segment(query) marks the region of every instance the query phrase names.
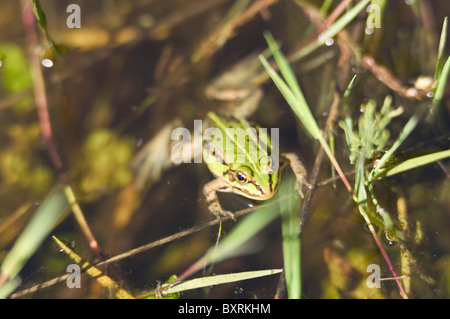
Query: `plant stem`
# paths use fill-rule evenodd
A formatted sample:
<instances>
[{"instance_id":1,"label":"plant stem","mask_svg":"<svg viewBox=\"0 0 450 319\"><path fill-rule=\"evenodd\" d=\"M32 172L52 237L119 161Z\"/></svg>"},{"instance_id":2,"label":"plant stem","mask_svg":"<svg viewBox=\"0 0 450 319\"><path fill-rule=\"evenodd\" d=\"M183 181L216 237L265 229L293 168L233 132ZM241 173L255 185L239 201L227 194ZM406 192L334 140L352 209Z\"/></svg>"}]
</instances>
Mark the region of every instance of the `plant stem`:
<instances>
[{"instance_id":1,"label":"plant stem","mask_svg":"<svg viewBox=\"0 0 450 319\"><path fill-rule=\"evenodd\" d=\"M57 150L54 142L50 118L44 78L42 72L41 65L39 57L36 53L36 49L39 45L39 40L35 25L36 21L32 7L29 1L25 0L21 0L22 20L25 28L25 32L29 45L29 52L28 57L32 76L35 101L38 113L39 121L43 139L48 149L49 155L61 183L65 184L64 190L73 212L85 235L88 240L91 247L100 257L101 255L97 241L93 235L76 200L71 187L69 186L67 176L60 156Z\"/></svg>"}]
</instances>

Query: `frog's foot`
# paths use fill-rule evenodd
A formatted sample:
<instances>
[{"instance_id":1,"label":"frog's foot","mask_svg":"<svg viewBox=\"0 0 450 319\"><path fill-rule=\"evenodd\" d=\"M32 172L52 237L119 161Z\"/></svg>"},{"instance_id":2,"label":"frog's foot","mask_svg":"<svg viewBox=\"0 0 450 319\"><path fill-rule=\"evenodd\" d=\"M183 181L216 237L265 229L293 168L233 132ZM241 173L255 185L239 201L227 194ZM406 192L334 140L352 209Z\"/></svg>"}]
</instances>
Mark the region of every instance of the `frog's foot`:
<instances>
[{"instance_id":1,"label":"frog's foot","mask_svg":"<svg viewBox=\"0 0 450 319\"><path fill-rule=\"evenodd\" d=\"M213 214L219 219L230 218L230 217L235 221L235 217L233 213L229 211L223 209L221 205L217 196L217 191L223 188L224 184L220 179L216 179L204 185L203 192L205 196L208 206L208 210Z\"/></svg>"},{"instance_id":2,"label":"frog's foot","mask_svg":"<svg viewBox=\"0 0 450 319\"><path fill-rule=\"evenodd\" d=\"M228 219L231 218L232 220L236 220L235 214L230 211L226 210L223 209L219 203L213 202L215 203L212 203L208 206L208 210L213 214L215 215L218 220Z\"/></svg>"},{"instance_id":3,"label":"frog's foot","mask_svg":"<svg viewBox=\"0 0 450 319\"><path fill-rule=\"evenodd\" d=\"M302 187L303 187L303 184L301 183L297 180L295 184L295 189L299 194L302 197L300 198L304 198L304 195Z\"/></svg>"}]
</instances>

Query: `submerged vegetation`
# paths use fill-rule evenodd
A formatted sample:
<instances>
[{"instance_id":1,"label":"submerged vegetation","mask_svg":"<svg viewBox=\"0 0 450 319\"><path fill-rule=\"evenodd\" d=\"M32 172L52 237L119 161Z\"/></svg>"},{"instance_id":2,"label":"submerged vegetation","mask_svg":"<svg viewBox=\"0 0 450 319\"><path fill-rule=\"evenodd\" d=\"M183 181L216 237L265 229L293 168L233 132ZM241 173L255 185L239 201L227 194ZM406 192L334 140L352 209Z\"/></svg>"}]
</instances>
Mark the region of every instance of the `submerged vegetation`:
<instances>
[{"instance_id":1,"label":"submerged vegetation","mask_svg":"<svg viewBox=\"0 0 450 319\"><path fill-rule=\"evenodd\" d=\"M445 12L450 12L448 1L325 0L321 1L287 0L172 0L81 2L75 6L59 1L0 1L0 200L0 297L5 298L303 298L450 298L449 133L450 123L448 22ZM261 127L279 128L280 149L298 155L309 171L300 197L297 184L287 167L281 167L283 177L276 196L267 202L251 201L232 194L219 195L220 203L235 214L218 219L209 212L202 189L212 178L205 164L193 163L176 166L171 160L171 132L182 125L192 131L194 120L203 120L210 111L245 118Z\"/></svg>"}]
</instances>

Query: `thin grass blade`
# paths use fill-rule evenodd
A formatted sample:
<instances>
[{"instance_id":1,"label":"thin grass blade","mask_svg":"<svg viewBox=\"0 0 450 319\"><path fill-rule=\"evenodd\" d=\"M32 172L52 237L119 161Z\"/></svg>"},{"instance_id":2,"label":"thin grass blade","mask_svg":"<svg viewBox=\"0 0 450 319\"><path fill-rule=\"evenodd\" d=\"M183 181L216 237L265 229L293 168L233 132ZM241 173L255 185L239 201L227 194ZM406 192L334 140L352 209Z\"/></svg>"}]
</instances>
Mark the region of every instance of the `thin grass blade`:
<instances>
[{"instance_id":1,"label":"thin grass blade","mask_svg":"<svg viewBox=\"0 0 450 319\"><path fill-rule=\"evenodd\" d=\"M440 74L438 82L433 99L433 103L436 103L442 100L444 93L448 77L449 77L450 69L450 56L446 61L444 65Z\"/></svg>"},{"instance_id":2,"label":"thin grass blade","mask_svg":"<svg viewBox=\"0 0 450 319\"><path fill-rule=\"evenodd\" d=\"M213 286L216 285L257 278L270 275L281 273L282 269L270 269L268 270L264 270L243 272L230 274L218 275L197 278L183 282L175 286L171 287L170 286L166 289L162 287L164 295L169 294L195 289Z\"/></svg>"},{"instance_id":3,"label":"thin grass blade","mask_svg":"<svg viewBox=\"0 0 450 319\"><path fill-rule=\"evenodd\" d=\"M409 159L395 166L387 171L386 176L391 176L425 165L450 157L450 150L444 150L446 151L437 152Z\"/></svg>"},{"instance_id":4,"label":"thin grass blade","mask_svg":"<svg viewBox=\"0 0 450 319\"><path fill-rule=\"evenodd\" d=\"M270 65L266 59L260 54L260 59L267 72L274 82L277 87L281 93L303 124L308 132L316 139L319 139L320 131L311 113L307 104L302 95L299 101L296 96L292 90L280 76L276 72Z\"/></svg>"},{"instance_id":5,"label":"thin grass blade","mask_svg":"<svg viewBox=\"0 0 450 319\"><path fill-rule=\"evenodd\" d=\"M38 209L17 240L11 250L5 258L3 263L0 269L2 278L13 278L17 275L28 260L34 253L46 237L55 226L68 207L68 202L61 188L58 187L51 191Z\"/></svg>"},{"instance_id":6,"label":"thin grass blade","mask_svg":"<svg viewBox=\"0 0 450 319\"><path fill-rule=\"evenodd\" d=\"M377 164L377 166L373 169L369 175L369 182L370 182L385 173L382 169L389 159L400 146L409 135L413 131L416 126L418 122L418 117L414 114L408 121L400 133L397 139L386 153L382 157Z\"/></svg>"},{"instance_id":7,"label":"thin grass blade","mask_svg":"<svg viewBox=\"0 0 450 319\"><path fill-rule=\"evenodd\" d=\"M438 50L438 56L436 64L435 73L435 80L439 79L441 74L441 70L446 41L447 39L447 35L448 17L445 17L442 28L439 45Z\"/></svg>"},{"instance_id":8,"label":"thin grass blade","mask_svg":"<svg viewBox=\"0 0 450 319\"><path fill-rule=\"evenodd\" d=\"M301 203L299 195L294 193L295 191L295 181L291 178L285 181L287 186L284 190L289 192L286 197L286 200L280 202L280 209L282 220L283 252L284 267L285 273L285 278L288 296L291 299L301 299L301 251L300 230L299 226L300 222L299 213Z\"/></svg>"},{"instance_id":9,"label":"thin grass blade","mask_svg":"<svg viewBox=\"0 0 450 319\"><path fill-rule=\"evenodd\" d=\"M80 264L81 269L85 270L87 274L93 278L102 286L109 289L114 292L114 296L119 299L134 299L133 295L124 289L116 282L96 267L85 261L77 254L66 245L54 236L52 237L57 244L75 263Z\"/></svg>"},{"instance_id":10,"label":"thin grass blade","mask_svg":"<svg viewBox=\"0 0 450 319\"><path fill-rule=\"evenodd\" d=\"M34 252L49 233L68 206L68 203L64 194L60 188L57 188L50 193L38 209L33 217L25 228L1 266L2 273L7 274L11 277L14 277L19 272L21 267Z\"/></svg>"},{"instance_id":11,"label":"thin grass blade","mask_svg":"<svg viewBox=\"0 0 450 319\"><path fill-rule=\"evenodd\" d=\"M298 83L294 85L296 90L300 90L300 99L298 99L292 90L270 65L263 55L259 55L261 62L269 75L277 87L293 110L304 126L307 131L312 135L312 137L318 140L335 168L348 191L351 192L351 187L330 148L324 138L322 132L317 124L307 103L302 94ZM272 43L272 49L274 49L273 55L283 56L281 52L276 44ZM283 68L290 68L289 64L284 64ZM290 78L289 82L297 80ZM287 73L291 74L291 71Z\"/></svg>"},{"instance_id":12,"label":"thin grass blade","mask_svg":"<svg viewBox=\"0 0 450 319\"><path fill-rule=\"evenodd\" d=\"M318 36L316 40L310 43L300 50L294 55L291 58L292 62L298 60L306 56L314 51L321 46L324 45L327 40L334 37L336 35L343 29L367 6L371 0L363 0L357 4L343 15L334 23L330 26Z\"/></svg>"}]
</instances>

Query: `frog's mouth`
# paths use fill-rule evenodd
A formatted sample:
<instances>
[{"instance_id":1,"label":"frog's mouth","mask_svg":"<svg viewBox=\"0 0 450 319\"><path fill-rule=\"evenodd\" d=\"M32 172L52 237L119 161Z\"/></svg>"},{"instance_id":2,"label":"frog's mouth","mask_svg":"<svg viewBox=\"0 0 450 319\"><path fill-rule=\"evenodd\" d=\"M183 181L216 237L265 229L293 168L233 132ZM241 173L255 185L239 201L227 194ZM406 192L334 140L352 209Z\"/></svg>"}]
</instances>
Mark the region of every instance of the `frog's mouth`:
<instances>
[{"instance_id":1,"label":"frog's mouth","mask_svg":"<svg viewBox=\"0 0 450 319\"><path fill-rule=\"evenodd\" d=\"M253 180L252 180L247 183L252 184L254 185L253 189L255 190L253 193L245 190L246 189L241 188L233 187L233 193L240 195L253 200L260 201L264 201L269 199L274 196L277 190L277 187L273 188L271 186L270 189L264 189L260 186L256 184ZM231 184L228 180L227 182Z\"/></svg>"}]
</instances>

